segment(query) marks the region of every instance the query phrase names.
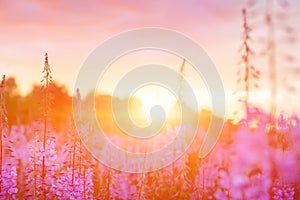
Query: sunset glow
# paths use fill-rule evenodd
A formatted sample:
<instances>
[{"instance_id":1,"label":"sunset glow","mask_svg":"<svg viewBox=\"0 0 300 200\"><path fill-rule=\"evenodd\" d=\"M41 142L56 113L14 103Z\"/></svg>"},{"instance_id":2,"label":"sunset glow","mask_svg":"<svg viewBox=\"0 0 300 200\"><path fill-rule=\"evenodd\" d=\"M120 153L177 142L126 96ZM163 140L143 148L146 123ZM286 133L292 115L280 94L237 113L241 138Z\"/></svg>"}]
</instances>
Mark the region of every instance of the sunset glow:
<instances>
[{"instance_id":1,"label":"sunset glow","mask_svg":"<svg viewBox=\"0 0 300 200\"><path fill-rule=\"evenodd\" d=\"M67 0L55 1L24 0L16 1L0 0L0 199L99 199L103 200L120 199L150 200L163 199L193 200L208 199L234 200L243 199L300 199L300 78L300 27L300 0L217 0L118 1L102 0L80 1Z\"/></svg>"}]
</instances>

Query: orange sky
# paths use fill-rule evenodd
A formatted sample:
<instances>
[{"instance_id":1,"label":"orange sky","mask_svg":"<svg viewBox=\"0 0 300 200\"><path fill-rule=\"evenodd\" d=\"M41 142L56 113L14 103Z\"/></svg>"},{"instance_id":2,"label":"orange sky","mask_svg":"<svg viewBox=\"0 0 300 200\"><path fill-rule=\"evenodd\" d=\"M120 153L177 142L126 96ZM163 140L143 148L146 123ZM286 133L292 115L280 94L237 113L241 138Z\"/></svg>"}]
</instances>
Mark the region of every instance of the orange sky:
<instances>
[{"instance_id":1,"label":"orange sky","mask_svg":"<svg viewBox=\"0 0 300 200\"><path fill-rule=\"evenodd\" d=\"M21 93L29 92L32 83L40 82L44 59L44 53L48 51L54 79L72 88L78 72L82 64L90 53L100 44L108 38L121 32L135 28L152 26L176 30L190 37L203 47L215 63L223 81L228 96L235 88L235 73L237 69L238 53L242 29L241 9L245 6L245 1L239 0L216 0L206 1L202 0L172 1L111 1L107 0L77 1L68 0L56 1L40 1L36 0L18 1L0 0L0 74L5 74L16 77ZM296 24L300 24L300 16L299 12L300 2L296 0L292 0L291 20L296 28ZM286 73L286 79L291 79L299 89L300 85L292 75L292 71L285 68L279 68ZM263 74L262 82L263 88L267 87L267 74ZM261 72L266 73L267 66L260 66ZM299 44L294 50L300 52Z\"/></svg>"}]
</instances>

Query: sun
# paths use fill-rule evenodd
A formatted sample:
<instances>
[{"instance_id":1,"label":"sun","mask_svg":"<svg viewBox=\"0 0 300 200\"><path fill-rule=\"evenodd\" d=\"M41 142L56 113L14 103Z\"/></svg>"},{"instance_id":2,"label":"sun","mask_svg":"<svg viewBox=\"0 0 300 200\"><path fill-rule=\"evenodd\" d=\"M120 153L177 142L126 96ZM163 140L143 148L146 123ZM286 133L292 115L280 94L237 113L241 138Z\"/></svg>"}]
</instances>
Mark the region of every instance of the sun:
<instances>
[{"instance_id":1,"label":"sun","mask_svg":"<svg viewBox=\"0 0 300 200\"><path fill-rule=\"evenodd\" d=\"M147 121L151 123L150 114L152 108L157 105L162 107L165 113L166 117L170 117L171 111L174 107L177 101L177 99L175 95L165 87L158 85L147 85L140 88L134 93L134 97L136 97L141 101L142 105L142 109L144 116L144 118L145 116ZM155 116L154 114L154 117L158 118L164 116Z\"/></svg>"}]
</instances>

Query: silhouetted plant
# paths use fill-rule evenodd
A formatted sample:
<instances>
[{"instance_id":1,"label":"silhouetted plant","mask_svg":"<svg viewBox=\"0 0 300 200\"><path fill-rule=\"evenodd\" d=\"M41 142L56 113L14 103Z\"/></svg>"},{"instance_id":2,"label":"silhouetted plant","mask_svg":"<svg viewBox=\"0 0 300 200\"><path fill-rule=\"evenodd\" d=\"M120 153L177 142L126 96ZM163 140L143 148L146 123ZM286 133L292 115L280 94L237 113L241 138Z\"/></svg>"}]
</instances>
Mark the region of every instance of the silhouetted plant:
<instances>
[{"instance_id":1,"label":"silhouetted plant","mask_svg":"<svg viewBox=\"0 0 300 200\"><path fill-rule=\"evenodd\" d=\"M0 178L1 176L0 185L0 192L2 192L2 177L3 159L3 136L7 133L8 129L7 114L5 103L5 75L3 75L3 76L0 87L0 168Z\"/></svg>"},{"instance_id":2,"label":"silhouetted plant","mask_svg":"<svg viewBox=\"0 0 300 200\"><path fill-rule=\"evenodd\" d=\"M252 86L256 89L258 88L258 84L257 82L259 78L260 74L259 70L255 68L255 67L251 59L251 58L254 53L251 47L250 46L251 40L252 40L250 35L251 31L251 28L249 27L247 15L247 10L243 8L242 12L243 16L243 37L242 44L240 49L241 57L240 63L241 67L238 71L237 73L238 77L237 83L242 84L243 88L243 97L239 100L243 102L244 104L244 110L247 123L249 120L249 108L250 104L249 99L251 88Z\"/></svg>"}]
</instances>

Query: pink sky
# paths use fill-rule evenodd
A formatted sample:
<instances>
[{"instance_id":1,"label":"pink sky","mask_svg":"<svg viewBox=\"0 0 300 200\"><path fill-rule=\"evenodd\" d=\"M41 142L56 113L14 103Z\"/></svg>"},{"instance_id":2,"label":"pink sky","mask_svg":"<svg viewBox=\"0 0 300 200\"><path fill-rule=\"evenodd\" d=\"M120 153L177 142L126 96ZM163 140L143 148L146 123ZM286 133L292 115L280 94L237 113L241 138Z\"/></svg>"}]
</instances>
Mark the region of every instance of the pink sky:
<instances>
[{"instance_id":1,"label":"pink sky","mask_svg":"<svg viewBox=\"0 0 300 200\"><path fill-rule=\"evenodd\" d=\"M172 1L95 1L74 1L70 0L54 1L41 1L37 0L19 1L0 0L0 74L5 74L16 77L20 90L23 94L29 91L32 83L40 82L44 59L44 53L48 51L54 79L61 83L65 84L71 89L82 64L87 57L97 46L110 37L124 31L135 28L152 26L176 30L188 36L197 42L205 49L216 65L223 80L226 91L230 92L235 89L235 73L237 69L238 53L242 29L241 9L245 6L245 1L239 0L216 0L206 1L202 0ZM300 24L300 17L299 13L300 3L294 0L290 15L294 24ZM267 67L262 65L261 70L266 71ZM299 52L299 45L294 49ZM268 79L263 78L263 83Z\"/></svg>"}]
</instances>

